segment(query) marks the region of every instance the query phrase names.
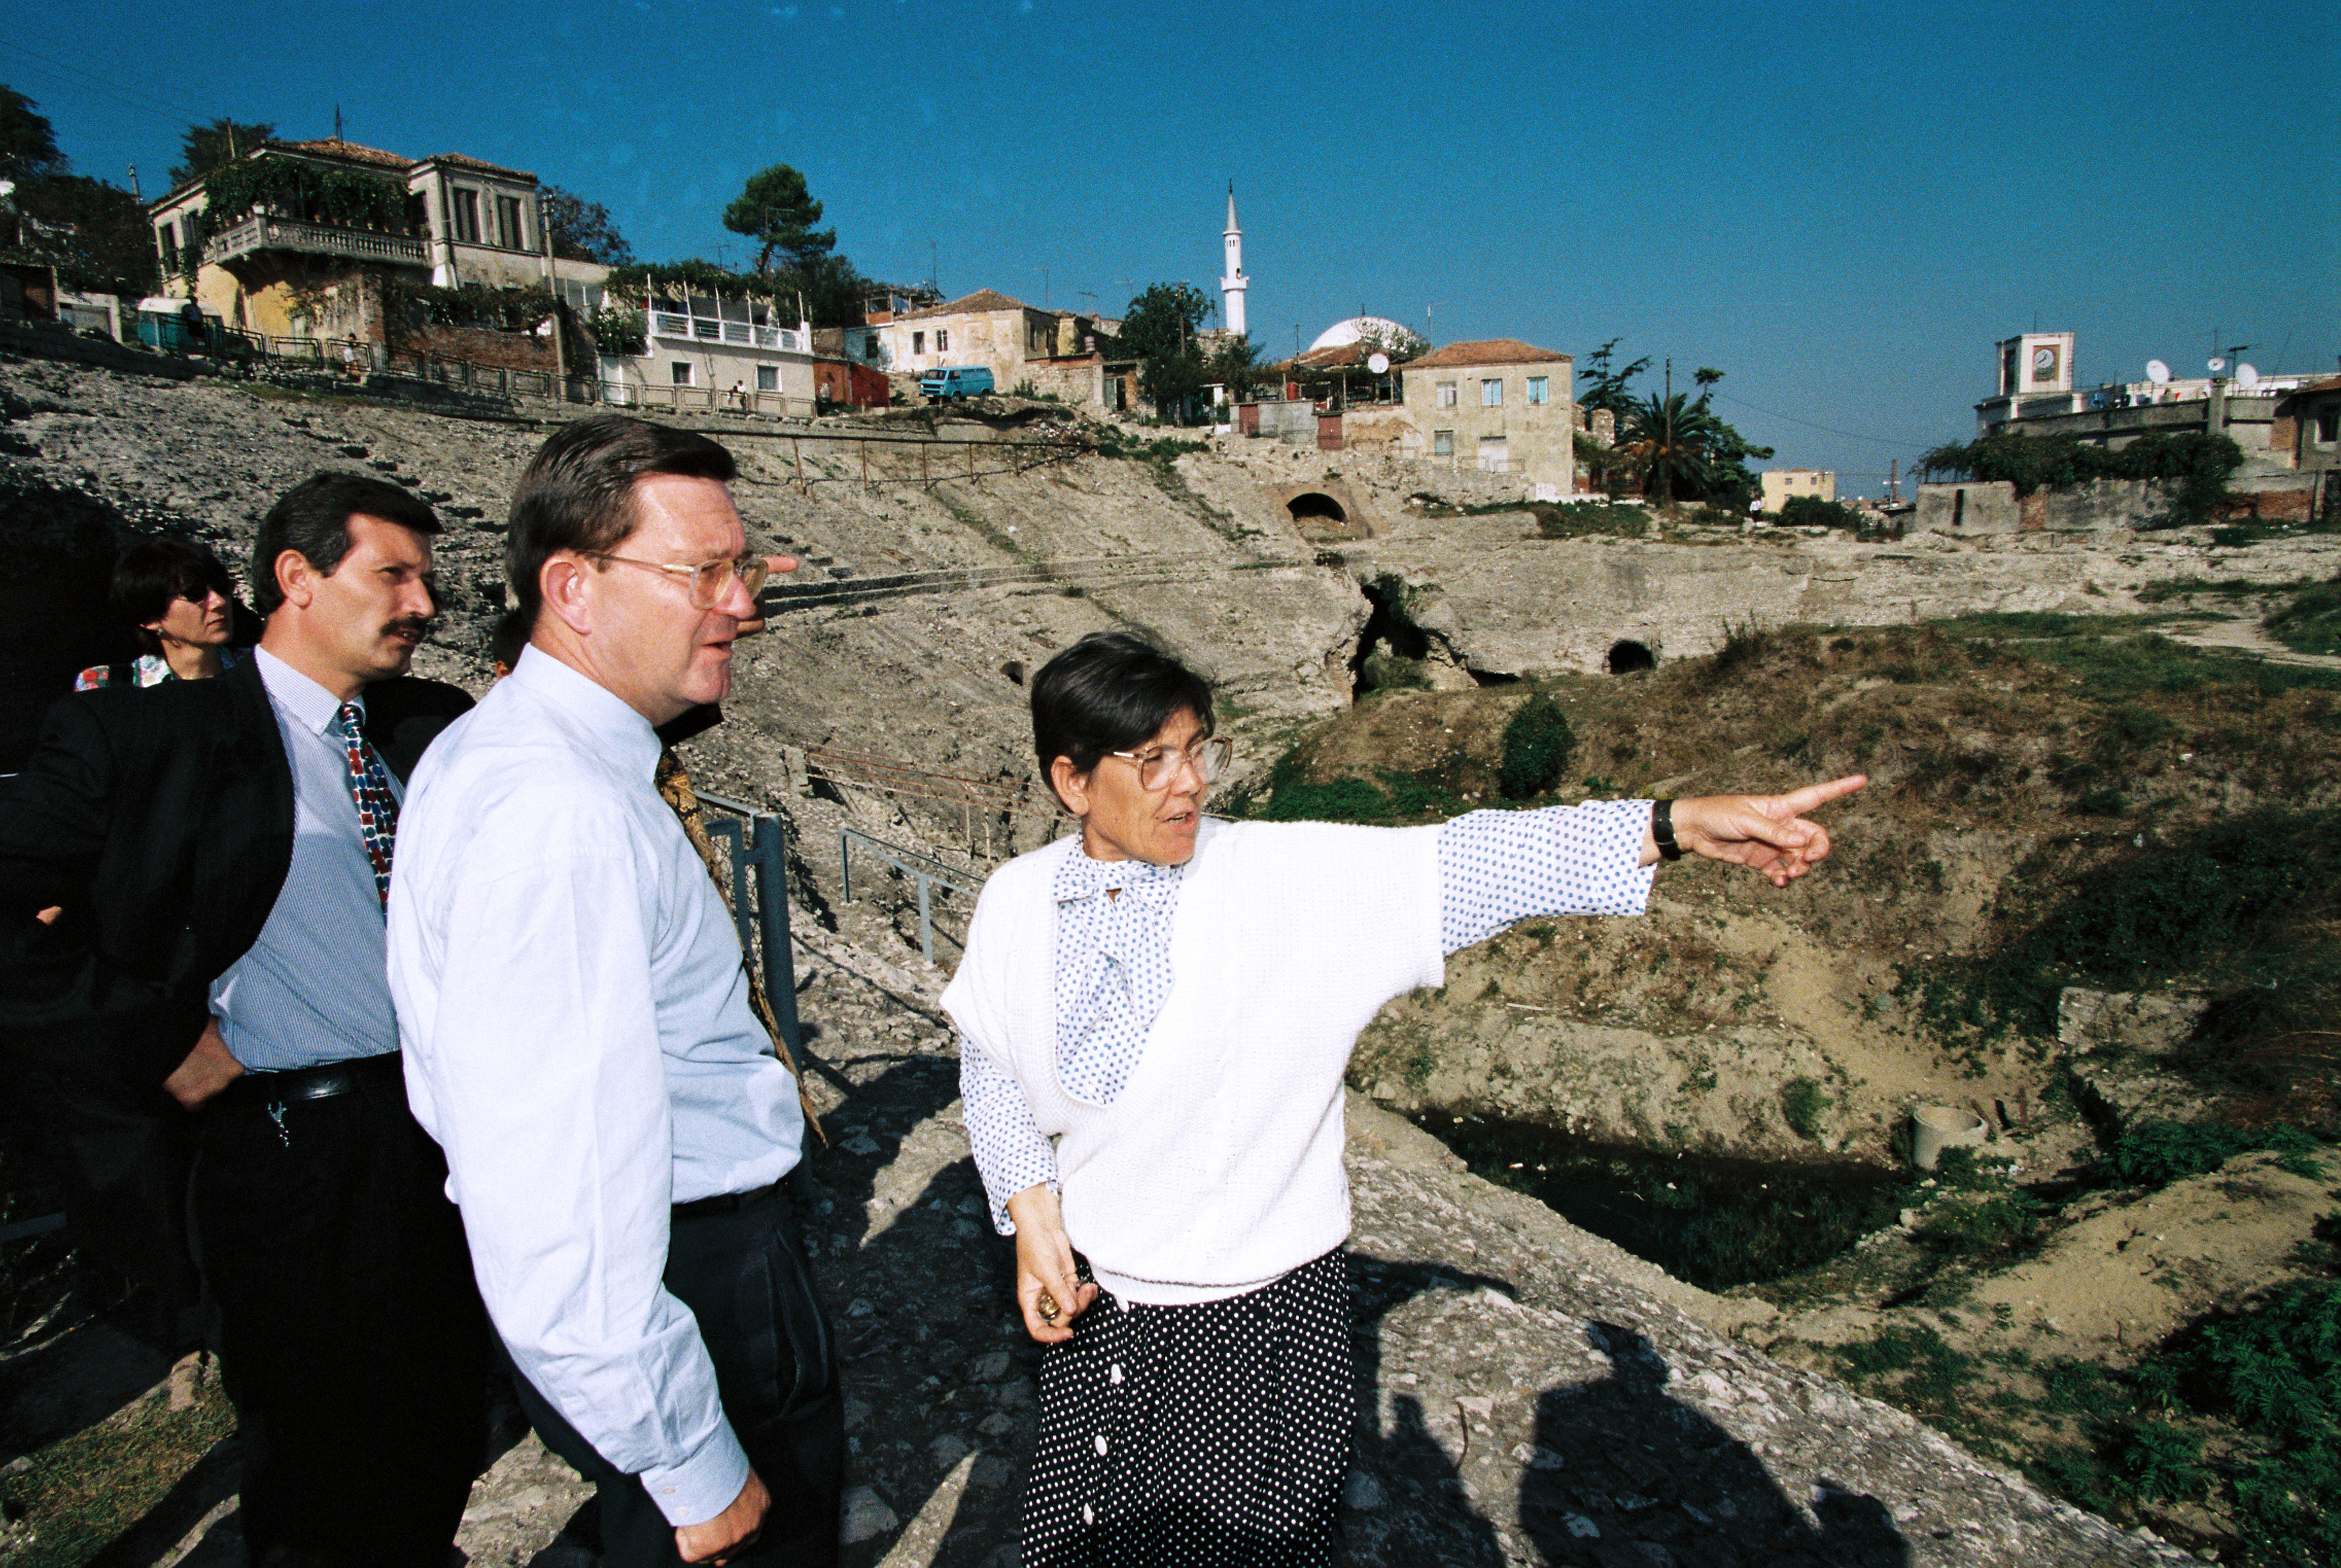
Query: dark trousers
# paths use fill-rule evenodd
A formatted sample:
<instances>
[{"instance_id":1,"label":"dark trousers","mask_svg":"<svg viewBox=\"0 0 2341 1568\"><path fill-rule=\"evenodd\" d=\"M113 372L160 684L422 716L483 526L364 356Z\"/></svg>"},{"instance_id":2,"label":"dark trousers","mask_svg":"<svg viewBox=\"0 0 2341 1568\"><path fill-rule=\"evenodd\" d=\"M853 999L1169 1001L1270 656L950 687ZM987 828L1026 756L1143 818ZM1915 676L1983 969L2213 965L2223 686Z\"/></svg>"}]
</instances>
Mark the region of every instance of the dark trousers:
<instances>
[{"instance_id":1,"label":"dark trousers","mask_svg":"<svg viewBox=\"0 0 2341 1568\"><path fill-rule=\"evenodd\" d=\"M675 1215L663 1280L667 1289L692 1311L714 1366L722 1409L772 1501L755 1547L727 1559L732 1565L772 1564L775 1568L828 1568L837 1558L843 1452L842 1403L838 1391L834 1339L814 1288L793 1204L778 1186L747 1198L731 1212ZM681 1563L671 1525L636 1476L618 1470L587 1444L524 1377L514 1378L521 1403L543 1443L599 1488L603 1568L672 1568Z\"/></svg>"},{"instance_id":2,"label":"dark trousers","mask_svg":"<svg viewBox=\"0 0 2341 1568\"><path fill-rule=\"evenodd\" d=\"M149 1325L144 1330L159 1348L173 1356L197 1345L199 1290L187 1234L188 1177L195 1143L194 1119L159 1089L132 1098L69 1078L33 1071L20 1080L30 1123L49 1150L64 1186L69 1232L82 1254L152 1292Z\"/></svg>"},{"instance_id":3,"label":"dark trousers","mask_svg":"<svg viewBox=\"0 0 2341 1568\"><path fill-rule=\"evenodd\" d=\"M197 1255L218 1314L223 1376L238 1416L243 1470L240 1523L254 1564L358 1563L365 1568L443 1568L484 1452L489 1342L457 1211L443 1195L444 1160L408 1108L396 1055L354 1065L348 1091L316 1099L291 1096L305 1075L251 1075L204 1111L192 1187Z\"/></svg>"}]
</instances>

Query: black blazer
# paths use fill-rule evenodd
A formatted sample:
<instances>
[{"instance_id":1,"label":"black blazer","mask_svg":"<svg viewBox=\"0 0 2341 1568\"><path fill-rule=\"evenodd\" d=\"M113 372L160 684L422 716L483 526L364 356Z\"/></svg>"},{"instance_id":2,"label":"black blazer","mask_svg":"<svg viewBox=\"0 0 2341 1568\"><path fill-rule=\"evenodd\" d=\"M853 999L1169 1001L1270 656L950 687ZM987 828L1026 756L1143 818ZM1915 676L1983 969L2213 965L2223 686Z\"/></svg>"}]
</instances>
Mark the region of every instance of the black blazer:
<instances>
[{"instance_id":1,"label":"black blazer","mask_svg":"<svg viewBox=\"0 0 2341 1568\"><path fill-rule=\"evenodd\" d=\"M267 919L290 864L294 821L292 774L256 660L246 660L217 679L74 694L51 707L34 756L16 778L0 781L0 1033L29 1060L101 1089L132 1096L150 1092L182 1061L206 1024L209 984L249 949ZM386 764L403 779L433 734L471 705L462 690L434 682L399 678L366 689L367 734ZM55 904L65 910L54 926L41 926L33 913Z\"/></svg>"}]
</instances>

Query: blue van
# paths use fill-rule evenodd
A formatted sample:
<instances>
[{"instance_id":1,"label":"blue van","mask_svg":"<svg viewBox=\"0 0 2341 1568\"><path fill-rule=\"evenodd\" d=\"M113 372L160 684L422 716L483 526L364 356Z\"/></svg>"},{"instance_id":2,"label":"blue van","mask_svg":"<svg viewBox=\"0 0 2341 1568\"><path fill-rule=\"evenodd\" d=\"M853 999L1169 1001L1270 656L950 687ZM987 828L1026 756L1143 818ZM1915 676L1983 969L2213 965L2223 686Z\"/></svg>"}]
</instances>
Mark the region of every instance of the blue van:
<instances>
[{"instance_id":1,"label":"blue van","mask_svg":"<svg viewBox=\"0 0 2341 1568\"><path fill-rule=\"evenodd\" d=\"M921 393L931 401L952 401L967 397L991 394L996 390L992 371L984 367L937 367L922 373L920 380Z\"/></svg>"}]
</instances>

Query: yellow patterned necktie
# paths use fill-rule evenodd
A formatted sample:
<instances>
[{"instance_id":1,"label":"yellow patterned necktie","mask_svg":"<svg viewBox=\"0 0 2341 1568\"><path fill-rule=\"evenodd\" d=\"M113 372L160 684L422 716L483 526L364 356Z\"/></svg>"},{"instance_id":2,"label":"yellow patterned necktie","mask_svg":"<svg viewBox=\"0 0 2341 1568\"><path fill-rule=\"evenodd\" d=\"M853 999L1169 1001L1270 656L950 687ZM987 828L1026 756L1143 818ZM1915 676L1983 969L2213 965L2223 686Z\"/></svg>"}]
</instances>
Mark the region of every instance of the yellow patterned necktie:
<instances>
[{"instance_id":1,"label":"yellow patterned necktie","mask_svg":"<svg viewBox=\"0 0 2341 1568\"><path fill-rule=\"evenodd\" d=\"M657 791L674 812L686 835L708 871L728 910L731 907L731 895L723 862L704 826L702 808L686 769L671 746L662 749L654 777ZM751 1005L772 1042L775 1054L796 1078L801 1106L807 1122L826 1146L829 1141L809 1097L803 1077L782 1034L754 968L742 949L742 968L748 983ZM782 889L767 889L767 894L785 896Z\"/></svg>"}]
</instances>

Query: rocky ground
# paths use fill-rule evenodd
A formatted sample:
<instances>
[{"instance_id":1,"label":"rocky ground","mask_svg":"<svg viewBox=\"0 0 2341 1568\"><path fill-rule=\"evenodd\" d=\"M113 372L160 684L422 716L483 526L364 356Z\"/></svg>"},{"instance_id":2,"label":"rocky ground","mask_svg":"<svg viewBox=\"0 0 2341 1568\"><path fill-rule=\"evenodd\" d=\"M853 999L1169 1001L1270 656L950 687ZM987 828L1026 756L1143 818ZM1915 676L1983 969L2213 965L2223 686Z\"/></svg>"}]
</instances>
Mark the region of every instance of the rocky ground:
<instances>
[{"instance_id":1,"label":"rocky ground","mask_svg":"<svg viewBox=\"0 0 2341 1568\"><path fill-rule=\"evenodd\" d=\"M2187 1561L2185 1554L2047 1499L2017 1478L1973 1459L1910 1417L1727 1339L1740 1309L1669 1279L1524 1198L1471 1177L1438 1142L1363 1100L1352 1099L1350 1165L1359 1215L1351 1246L1360 1416L1356 1462L1343 1494L1343 1560L1363 1565L1630 1564L2084 1565ZM807 951L802 1004L828 1067L819 1094L833 1144L817 1160L820 1265L844 1349L851 1454L843 1531L848 1565L1013 1564L1016 1502L1033 1432L1037 1355L1009 1312L1010 1248L990 1232L958 1112L955 1064L931 1001L940 985L872 910L846 919L851 942ZM583 1485L527 1438L503 1455L477 1489L460 1543L473 1563L591 1568ZM236 1562L231 1442L177 1509L196 1515L174 1533L147 1528L145 1563L207 1568Z\"/></svg>"}]
</instances>

